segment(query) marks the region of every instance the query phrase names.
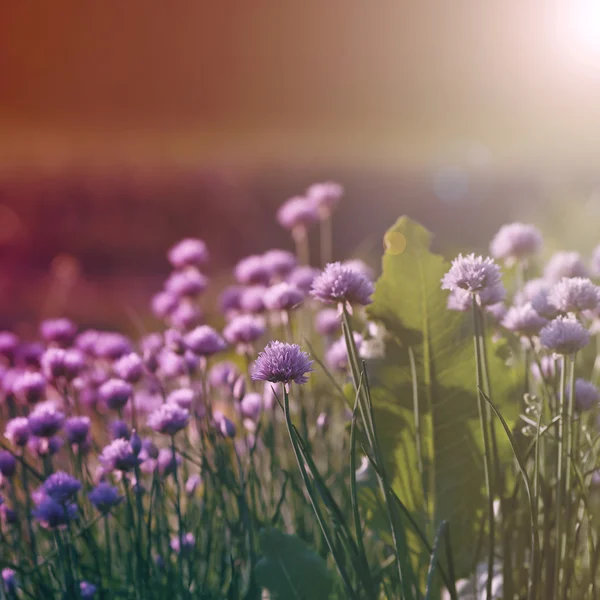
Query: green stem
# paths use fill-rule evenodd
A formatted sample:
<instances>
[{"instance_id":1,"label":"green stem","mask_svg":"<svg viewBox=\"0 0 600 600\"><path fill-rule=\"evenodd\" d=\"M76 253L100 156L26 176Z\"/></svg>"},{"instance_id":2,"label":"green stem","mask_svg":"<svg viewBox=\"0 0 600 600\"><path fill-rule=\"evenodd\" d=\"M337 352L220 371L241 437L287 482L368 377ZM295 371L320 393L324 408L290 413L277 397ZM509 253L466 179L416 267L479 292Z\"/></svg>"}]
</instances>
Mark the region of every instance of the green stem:
<instances>
[{"instance_id":1,"label":"green stem","mask_svg":"<svg viewBox=\"0 0 600 600\"><path fill-rule=\"evenodd\" d=\"M565 423L567 416L566 396L566 359L563 355L560 364L561 371L560 376L560 391L559 402L560 420L558 421L557 444L557 483L556 506L556 540L555 553L554 576L554 593L556 597L560 597L560 590L562 585L563 571L563 566L561 561L562 553L562 541L563 535L562 531L564 526L562 514L564 489L564 431Z\"/></svg>"}]
</instances>

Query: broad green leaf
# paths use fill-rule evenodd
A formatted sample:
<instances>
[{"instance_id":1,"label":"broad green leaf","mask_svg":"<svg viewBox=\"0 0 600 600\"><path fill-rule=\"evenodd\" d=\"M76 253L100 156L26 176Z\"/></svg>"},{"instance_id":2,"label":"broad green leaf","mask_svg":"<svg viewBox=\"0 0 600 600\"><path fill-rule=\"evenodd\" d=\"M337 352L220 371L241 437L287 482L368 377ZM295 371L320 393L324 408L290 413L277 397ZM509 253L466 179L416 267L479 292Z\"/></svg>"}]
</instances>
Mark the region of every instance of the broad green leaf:
<instances>
[{"instance_id":1,"label":"broad green leaf","mask_svg":"<svg viewBox=\"0 0 600 600\"><path fill-rule=\"evenodd\" d=\"M274 528L262 529L259 535L260 545L263 556L256 564L255 571L257 582L269 591L273 599L288 600L325 600L329 598L332 586L332 577L326 566L325 561L313 551L298 537L291 535L287 535Z\"/></svg>"},{"instance_id":2,"label":"broad green leaf","mask_svg":"<svg viewBox=\"0 0 600 600\"><path fill-rule=\"evenodd\" d=\"M440 522L445 519L449 525L457 577L466 576L471 570L485 506L482 445L478 415L471 315L446 310L447 292L441 290L440 281L450 265L443 257L430 252L431 236L427 229L403 216L386 235L386 252L383 259L383 273L376 285L373 304L368 309L369 317L385 326L389 335L385 358L368 364L378 437L396 492L432 543ZM517 369L509 369L488 338L492 399L510 423L516 414L519 394ZM410 352L414 355L420 426L422 472L419 468ZM428 554L416 537L411 535L411 549L415 554L418 567L426 570ZM504 461L510 461L505 435L496 434Z\"/></svg>"}]
</instances>

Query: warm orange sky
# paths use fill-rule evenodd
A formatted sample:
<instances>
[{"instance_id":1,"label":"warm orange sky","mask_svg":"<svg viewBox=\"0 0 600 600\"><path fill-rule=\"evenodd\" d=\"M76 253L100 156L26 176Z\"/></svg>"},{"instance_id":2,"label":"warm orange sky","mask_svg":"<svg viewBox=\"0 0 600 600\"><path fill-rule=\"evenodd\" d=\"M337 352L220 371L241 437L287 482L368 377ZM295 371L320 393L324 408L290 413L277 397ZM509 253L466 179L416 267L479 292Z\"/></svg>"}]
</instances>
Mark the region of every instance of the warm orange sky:
<instances>
[{"instance_id":1,"label":"warm orange sky","mask_svg":"<svg viewBox=\"0 0 600 600\"><path fill-rule=\"evenodd\" d=\"M424 163L469 155L469 148L484 149L500 164L565 161L588 166L600 157L600 53L592 59L560 38L563 16L556 20L558 4L580 0L100 0L56 0L52 2L5 2L0 7L0 161L6 164L36 162L46 163L143 161L191 162L199 159L221 161L364 161L369 164Z\"/></svg>"}]
</instances>

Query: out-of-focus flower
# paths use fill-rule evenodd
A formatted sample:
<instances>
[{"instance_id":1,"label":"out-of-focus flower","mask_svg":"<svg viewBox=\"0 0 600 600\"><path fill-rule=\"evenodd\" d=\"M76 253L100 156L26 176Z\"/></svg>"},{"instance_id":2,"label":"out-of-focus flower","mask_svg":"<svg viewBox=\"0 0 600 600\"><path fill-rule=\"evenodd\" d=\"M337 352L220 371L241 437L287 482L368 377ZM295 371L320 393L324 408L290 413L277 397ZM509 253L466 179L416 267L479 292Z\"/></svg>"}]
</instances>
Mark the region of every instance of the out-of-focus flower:
<instances>
[{"instance_id":1,"label":"out-of-focus flower","mask_svg":"<svg viewBox=\"0 0 600 600\"><path fill-rule=\"evenodd\" d=\"M472 293L466 290L459 288L454 288L448 296L447 305L447 309L463 312L469 311L472 307ZM502 284L500 283L484 289L477 294L476 300L479 306L488 307L495 305L502 302L506 296L506 292Z\"/></svg>"},{"instance_id":2,"label":"out-of-focus flower","mask_svg":"<svg viewBox=\"0 0 600 600\"><path fill-rule=\"evenodd\" d=\"M189 411L174 403L165 403L155 411L149 415L147 422L148 426L155 431L172 436L182 429L188 424L190 416Z\"/></svg>"},{"instance_id":3,"label":"out-of-focus flower","mask_svg":"<svg viewBox=\"0 0 600 600\"><path fill-rule=\"evenodd\" d=\"M262 410L263 400L261 394L253 392L245 395L240 402L239 409L240 407L240 412L243 418L253 421L257 421L259 418Z\"/></svg>"},{"instance_id":4,"label":"out-of-focus flower","mask_svg":"<svg viewBox=\"0 0 600 600\"><path fill-rule=\"evenodd\" d=\"M13 393L22 401L33 405L43 399L46 388L46 379L42 374L34 371L27 371L16 378L12 386Z\"/></svg>"},{"instance_id":5,"label":"out-of-focus flower","mask_svg":"<svg viewBox=\"0 0 600 600\"><path fill-rule=\"evenodd\" d=\"M19 346L19 339L17 335L9 331L0 331L0 355L10 359L14 357Z\"/></svg>"},{"instance_id":6,"label":"out-of-focus flower","mask_svg":"<svg viewBox=\"0 0 600 600\"><path fill-rule=\"evenodd\" d=\"M569 252L561 251L554 254L547 263L544 270L544 279L551 283L555 283L566 277L588 277L588 271L579 253L575 252Z\"/></svg>"},{"instance_id":7,"label":"out-of-focus flower","mask_svg":"<svg viewBox=\"0 0 600 600\"><path fill-rule=\"evenodd\" d=\"M173 292L163 290L154 295L151 300L151 309L153 313L157 318L162 319L166 318L169 314L173 312L177 306L179 299Z\"/></svg>"},{"instance_id":8,"label":"out-of-focus flower","mask_svg":"<svg viewBox=\"0 0 600 600\"><path fill-rule=\"evenodd\" d=\"M343 262L342 266L361 273L368 279L373 282L375 279L375 272L366 262L361 259L356 258L354 259L350 259Z\"/></svg>"},{"instance_id":9,"label":"out-of-focus flower","mask_svg":"<svg viewBox=\"0 0 600 600\"><path fill-rule=\"evenodd\" d=\"M72 499L81 488L81 482L74 477L63 471L57 471L49 476L44 482L41 487L44 494L56 502L64 505L68 500Z\"/></svg>"},{"instance_id":10,"label":"out-of-focus flower","mask_svg":"<svg viewBox=\"0 0 600 600\"><path fill-rule=\"evenodd\" d=\"M320 270L309 266L303 265L295 268L287 277L287 281L297 287L306 294L309 294L314 281L320 274Z\"/></svg>"},{"instance_id":11,"label":"out-of-focus flower","mask_svg":"<svg viewBox=\"0 0 600 600\"><path fill-rule=\"evenodd\" d=\"M131 384L138 382L141 378L143 373L143 362L139 355L135 353L130 353L123 356L114 363L113 368L116 374L122 379Z\"/></svg>"},{"instance_id":12,"label":"out-of-focus flower","mask_svg":"<svg viewBox=\"0 0 600 600\"><path fill-rule=\"evenodd\" d=\"M341 337L332 344L325 353L325 361L330 368L338 372L346 372L349 366L347 349L344 337ZM363 342L363 337L354 331L353 337L357 348L360 348Z\"/></svg>"},{"instance_id":13,"label":"out-of-focus flower","mask_svg":"<svg viewBox=\"0 0 600 600\"><path fill-rule=\"evenodd\" d=\"M539 381L543 379L548 380L552 379L556 373L556 362L554 357L550 356L540 356L540 365L534 362L531 366L531 372L534 378Z\"/></svg>"},{"instance_id":14,"label":"out-of-focus flower","mask_svg":"<svg viewBox=\"0 0 600 600\"><path fill-rule=\"evenodd\" d=\"M265 311L265 296L267 289L265 286L254 285L246 288L243 291L240 298L240 306L242 311L249 313L257 314Z\"/></svg>"},{"instance_id":15,"label":"out-of-focus flower","mask_svg":"<svg viewBox=\"0 0 600 600\"><path fill-rule=\"evenodd\" d=\"M330 336L337 333L341 328L340 316L337 309L329 308L325 308L317 313L315 317L315 328L319 335Z\"/></svg>"},{"instance_id":16,"label":"out-of-focus flower","mask_svg":"<svg viewBox=\"0 0 600 600\"><path fill-rule=\"evenodd\" d=\"M116 332L98 332L94 346L94 353L97 357L115 360L128 353L132 352L132 348L130 340L125 336Z\"/></svg>"},{"instance_id":17,"label":"out-of-focus flower","mask_svg":"<svg viewBox=\"0 0 600 600\"><path fill-rule=\"evenodd\" d=\"M238 282L245 285L260 285L267 284L270 279L270 273L269 268L266 263L263 256L257 255L251 255L240 260L235 267L234 272L235 277Z\"/></svg>"},{"instance_id":18,"label":"out-of-focus flower","mask_svg":"<svg viewBox=\"0 0 600 600\"><path fill-rule=\"evenodd\" d=\"M312 200L305 197L298 196L289 199L280 207L277 213L277 220L282 227L292 232L294 236L303 235L309 227L319 220L319 216L317 208Z\"/></svg>"},{"instance_id":19,"label":"out-of-focus flower","mask_svg":"<svg viewBox=\"0 0 600 600\"><path fill-rule=\"evenodd\" d=\"M375 291L371 281L361 273L336 262L328 264L323 271L313 282L311 290L311 295L322 302L327 303L342 303L366 305L372 303L371 294Z\"/></svg>"},{"instance_id":20,"label":"out-of-focus flower","mask_svg":"<svg viewBox=\"0 0 600 600\"><path fill-rule=\"evenodd\" d=\"M37 405L29 416L28 421L30 432L37 437L49 438L55 435L62 427L64 423L65 417L64 413L58 410L53 402L46 402Z\"/></svg>"},{"instance_id":21,"label":"out-of-focus flower","mask_svg":"<svg viewBox=\"0 0 600 600\"><path fill-rule=\"evenodd\" d=\"M599 403L600 399L600 393L594 384L579 377L575 382L575 405L579 411L586 411L591 409Z\"/></svg>"},{"instance_id":22,"label":"out-of-focus flower","mask_svg":"<svg viewBox=\"0 0 600 600\"><path fill-rule=\"evenodd\" d=\"M204 317L203 313L199 307L195 303L191 302L187 299L183 299L169 315L168 321L172 326L182 330L186 330L201 323Z\"/></svg>"},{"instance_id":23,"label":"out-of-focus flower","mask_svg":"<svg viewBox=\"0 0 600 600\"><path fill-rule=\"evenodd\" d=\"M297 266L297 259L294 254L285 250L273 249L264 253L262 257L262 262L269 274L270 281L285 277Z\"/></svg>"},{"instance_id":24,"label":"out-of-focus flower","mask_svg":"<svg viewBox=\"0 0 600 600\"><path fill-rule=\"evenodd\" d=\"M223 331L225 339L231 344L250 344L254 342L264 335L265 331L265 321L260 317L252 315L240 315L231 320L227 325Z\"/></svg>"},{"instance_id":25,"label":"out-of-focus flower","mask_svg":"<svg viewBox=\"0 0 600 600\"><path fill-rule=\"evenodd\" d=\"M190 410L192 406L195 395L194 389L186 388L180 388L170 392L167 398L167 403L173 404L177 405L183 409Z\"/></svg>"},{"instance_id":26,"label":"out-of-focus flower","mask_svg":"<svg viewBox=\"0 0 600 600\"><path fill-rule=\"evenodd\" d=\"M505 261L510 265L517 261L526 259L536 254L540 251L542 244L542 235L538 228L532 225L517 222L502 226L490 243L490 254L496 259Z\"/></svg>"},{"instance_id":27,"label":"out-of-focus flower","mask_svg":"<svg viewBox=\"0 0 600 600\"><path fill-rule=\"evenodd\" d=\"M50 498L43 499L33 512L34 517L39 521L41 526L47 529L51 530L65 526L77 516L77 508L75 504L71 504L63 505Z\"/></svg>"},{"instance_id":28,"label":"out-of-focus flower","mask_svg":"<svg viewBox=\"0 0 600 600\"><path fill-rule=\"evenodd\" d=\"M481 293L487 289L494 288L501 283L501 274L500 269L493 259L471 254L464 256L460 254L452 262L451 267L442 279L442 289L446 289L450 291L457 289L462 289L472 293Z\"/></svg>"},{"instance_id":29,"label":"out-of-focus flower","mask_svg":"<svg viewBox=\"0 0 600 600\"><path fill-rule=\"evenodd\" d=\"M104 482L101 482L88 494L89 500L96 509L105 514L111 511L116 506L125 498L118 493L118 488Z\"/></svg>"},{"instance_id":30,"label":"out-of-focus flower","mask_svg":"<svg viewBox=\"0 0 600 600\"><path fill-rule=\"evenodd\" d=\"M264 293L264 304L267 309L272 310L287 311L298 307L302 302L304 298L304 293L295 285L285 282L280 282L267 289Z\"/></svg>"},{"instance_id":31,"label":"out-of-focus flower","mask_svg":"<svg viewBox=\"0 0 600 600\"><path fill-rule=\"evenodd\" d=\"M320 218L324 219L330 216L342 197L344 192L343 188L339 183L333 182L314 183L307 189L306 194L307 198L314 205L318 212Z\"/></svg>"},{"instance_id":32,"label":"out-of-focus flower","mask_svg":"<svg viewBox=\"0 0 600 600\"><path fill-rule=\"evenodd\" d=\"M252 379L273 382L305 384L308 380L307 373L311 372L313 362L307 353L302 351L298 345L285 343L277 341L272 341L259 354L252 368Z\"/></svg>"},{"instance_id":33,"label":"out-of-focus flower","mask_svg":"<svg viewBox=\"0 0 600 600\"><path fill-rule=\"evenodd\" d=\"M100 399L105 402L108 408L114 410L118 410L124 407L133 394L133 390L131 385L122 379L112 378L101 385L98 391Z\"/></svg>"},{"instance_id":34,"label":"out-of-focus flower","mask_svg":"<svg viewBox=\"0 0 600 600\"><path fill-rule=\"evenodd\" d=\"M234 314L241 310L241 297L245 288L242 286L229 286L223 290L219 297L218 304L219 302L219 308L222 313L227 316L233 313Z\"/></svg>"},{"instance_id":35,"label":"out-of-focus flower","mask_svg":"<svg viewBox=\"0 0 600 600\"><path fill-rule=\"evenodd\" d=\"M558 312L567 313L579 313L586 310L594 310L598 307L600 300L600 289L587 278L576 277L562 279L551 288L548 294L548 303L556 308Z\"/></svg>"},{"instance_id":36,"label":"out-of-focus flower","mask_svg":"<svg viewBox=\"0 0 600 600\"><path fill-rule=\"evenodd\" d=\"M87 440L91 425L91 421L89 417L85 416L75 416L67 419L65 423L65 430L69 444L82 444Z\"/></svg>"},{"instance_id":37,"label":"out-of-focus flower","mask_svg":"<svg viewBox=\"0 0 600 600\"><path fill-rule=\"evenodd\" d=\"M321 412L318 416L316 421L316 425L318 429L322 431L326 431L328 429L330 421L328 413L324 412Z\"/></svg>"},{"instance_id":38,"label":"out-of-focus flower","mask_svg":"<svg viewBox=\"0 0 600 600\"><path fill-rule=\"evenodd\" d=\"M40 333L45 342L58 344L62 346L66 346L72 343L77 333L77 327L71 320L64 318L59 318L55 319L47 319L42 322L40 326Z\"/></svg>"},{"instance_id":39,"label":"out-of-focus flower","mask_svg":"<svg viewBox=\"0 0 600 600\"><path fill-rule=\"evenodd\" d=\"M225 349L226 345L222 337L211 327L207 325L203 325L194 329L185 335L184 340L186 347L199 356L210 356L219 352Z\"/></svg>"},{"instance_id":40,"label":"out-of-focus flower","mask_svg":"<svg viewBox=\"0 0 600 600\"><path fill-rule=\"evenodd\" d=\"M74 342L76 348L89 355L95 355L96 345L97 340L101 333L96 330L92 329L88 329L78 334Z\"/></svg>"},{"instance_id":41,"label":"out-of-focus flower","mask_svg":"<svg viewBox=\"0 0 600 600\"><path fill-rule=\"evenodd\" d=\"M157 462L158 472L162 477L166 477L173 473L181 463L181 457L178 455L173 453L171 449L163 448L158 452Z\"/></svg>"},{"instance_id":42,"label":"out-of-focus flower","mask_svg":"<svg viewBox=\"0 0 600 600\"><path fill-rule=\"evenodd\" d=\"M16 417L8 422L5 429L4 435L13 445L22 447L26 445L30 434L29 422L27 418L23 417Z\"/></svg>"},{"instance_id":43,"label":"out-of-focus flower","mask_svg":"<svg viewBox=\"0 0 600 600\"><path fill-rule=\"evenodd\" d=\"M510 307L506 313L501 323L503 327L522 336L529 337L538 335L540 331L548 322L545 318L540 316L533 308L530 302L522 305Z\"/></svg>"},{"instance_id":44,"label":"out-of-focus flower","mask_svg":"<svg viewBox=\"0 0 600 600\"><path fill-rule=\"evenodd\" d=\"M233 439L236 434L236 428L234 423L227 417L219 411L214 411L213 415L215 427L223 437Z\"/></svg>"},{"instance_id":45,"label":"out-of-focus flower","mask_svg":"<svg viewBox=\"0 0 600 600\"><path fill-rule=\"evenodd\" d=\"M51 456L57 454L63 446L63 439L57 436L53 436L48 438L44 437L30 436L27 443L27 448L31 453L40 457L47 456Z\"/></svg>"},{"instance_id":46,"label":"out-of-focus flower","mask_svg":"<svg viewBox=\"0 0 600 600\"><path fill-rule=\"evenodd\" d=\"M195 545L195 536L191 533L187 533L181 536L181 544L180 541L179 536L173 537L170 543L172 550L177 553L181 552L184 553L188 553L192 551Z\"/></svg>"},{"instance_id":47,"label":"out-of-focus flower","mask_svg":"<svg viewBox=\"0 0 600 600\"><path fill-rule=\"evenodd\" d=\"M16 359L18 363L31 366L38 368L40 365L40 361L44 351L44 346L38 342L22 342L17 349L17 355Z\"/></svg>"},{"instance_id":48,"label":"out-of-focus flower","mask_svg":"<svg viewBox=\"0 0 600 600\"><path fill-rule=\"evenodd\" d=\"M589 333L577 319L569 316L559 316L553 320L540 331L540 340L543 346L557 354L564 355L573 355L586 346L589 342L590 337Z\"/></svg>"},{"instance_id":49,"label":"out-of-focus flower","mask_svg":"<svg viewBox=\"0 0 600 600\"><path fill-rule=\"evenodd\" d=\"M125 439L120 438L113 441L105 447L99 457L100 462L107 470L129 471L135 468L139 461L138 457L134 451L129 441Z\"/></svg>"},{"instance_id":50,"label":"out-of-focus flower","mask_svg":"<svg viewBox=\"0 0 600 600\"><path fill-rule=\"evenodd\" d=\"M113 420L110 425L110 434L113 439L124 439L128 440L130 436L130 432L129 427L125 421L119 419Z\"/></svg>"},{"instance_id":51,"label":"out-of-focus flower","mask_svg":"<svg viewBox=\"0 0 600 600\"><path fill-rule=\"evenodd\" d=\"M13 569L9 568L3 568L1 574L2 580L5 592L9 595L15 595L17 590L17 586L16 573Z\"/></svg>"},{"instance_id":52,"label":"out-of-focus flower","mask_svg":"<svg viewBox=\"0 0 600 600\"><path fill-rule=\"evenodd\" d=\"M12 453L8 452L9 451L0 450L0 474L10 479L16 472L17 463L15 458Z\"/></svg>"},{"instance_id":53,"label":"out-of-focus flower","mask_svg":"<svg viewBox=\"0 0 600 600\"><path fill-rule=\"evenodd\" d=\"M185 484L185 491L188 496L193 496L195 493L198 487L202 482L200 475L196 474L191 474L188 478Z\"/></svg>"},{"instance_id":54,"label":"out-of-focus flower","mask_svg":"<svg viewBox=\"0 0 600 600\"><path fill-rule=\"evenodd\" d=\"M185 238L180 241L170 248L167 254L169 261L174 268L178 269L182 269L189 266L200 267L206 264L209 259L209 255L207 247L204 241L194 238Z\"/></svg>"},{"instance_id":55,"label":"out-of-focus flower","mask_svg":"<svg viewBox=\"0 0 600 600\"><path fill-rule=\"evenodd\" d=\"M208 380L211 387L216 388L222 388L231 389L232 386L239 374L239 370L233 362L229 361L222 361L212 366L208 374Z\"/></svg>"},{"instance_id":56,"label":"out-of-focus flower","mask_svg":"<svg viewBox=\"0 0 600 600\"><path fill-rule=\"evenodd\" d=\"M97 590L97 586L91 583L83 580L80 584L80 594L82 599L86 599L93 598L96 594Z\"/></svg>"},{"instance_id":57,"label":"out-of-focus flower","mask_svg":"<svg viewBox=\"0 0 600 600\"><path fill-rule=\"evenodd\" d=\"M188 297L195 297L203 293L206 289L208 285L208 278L195 268L189 267L184 270L173 272L165 282L165 290L173 294L179 298Z\"/></svg>"}]
</instances>

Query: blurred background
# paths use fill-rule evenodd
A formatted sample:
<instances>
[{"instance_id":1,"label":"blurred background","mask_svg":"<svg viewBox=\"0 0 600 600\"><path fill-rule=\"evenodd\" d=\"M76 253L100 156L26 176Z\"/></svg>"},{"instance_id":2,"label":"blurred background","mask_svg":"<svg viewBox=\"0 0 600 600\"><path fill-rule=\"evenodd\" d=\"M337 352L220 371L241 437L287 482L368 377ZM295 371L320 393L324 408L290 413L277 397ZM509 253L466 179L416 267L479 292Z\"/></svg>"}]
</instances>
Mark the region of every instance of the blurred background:
<instances>
[{"instance_id":1,"label":"blurred background","mask_svg":"<svg viewBox=\"0 0 600 600\"><path fill-rule=\"evenodd\" d=\"M435 232L438 250L484 248L494 231L507 220L522 219L543 227L549 244L588 252L600 239L600 0L305 0L301 2L253 0L102 1L57 0L51 3L3 2L0 11L0 327L23 328L45 316L67 315L91 326L116 325L127 328L149 315L148 302L169 270L164 251L183 235L205 238L213 254L212 276L217 277L244 255L274 247L292 248L291 239L276 225L275 212L280 203L316 181L333 179L343 184L347 194L334 219L335 257L361 256L377 267L383 233L400 214L410 214Z\"/></svg>"}]
</instances>

